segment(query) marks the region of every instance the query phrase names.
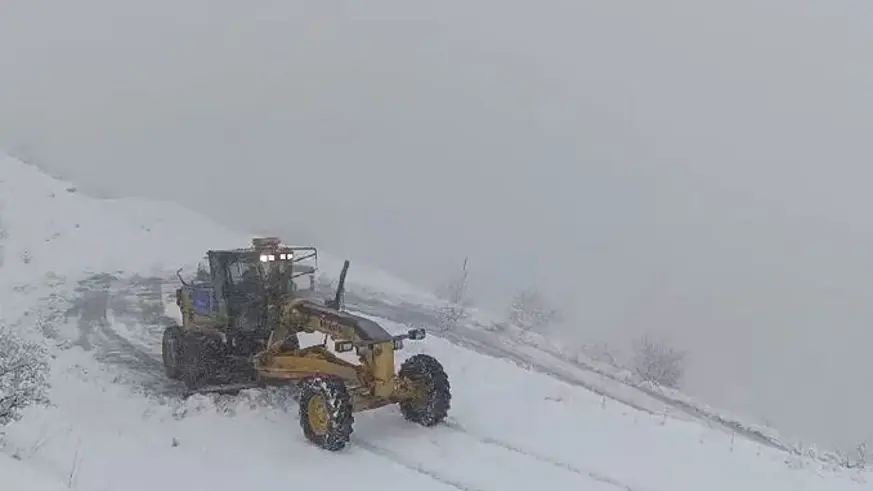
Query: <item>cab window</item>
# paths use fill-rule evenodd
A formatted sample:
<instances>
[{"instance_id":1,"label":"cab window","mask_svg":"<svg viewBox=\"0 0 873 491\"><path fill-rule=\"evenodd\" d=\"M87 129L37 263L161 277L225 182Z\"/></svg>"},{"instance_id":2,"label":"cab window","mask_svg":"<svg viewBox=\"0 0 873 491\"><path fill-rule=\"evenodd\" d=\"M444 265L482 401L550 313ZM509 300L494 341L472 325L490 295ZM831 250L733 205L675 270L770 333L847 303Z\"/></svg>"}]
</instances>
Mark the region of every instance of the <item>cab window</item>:
<instances>
[{"instance_id":1,"label":"cab window","mask_svg":"<svg viewBox=\"0 0 873 491\"><path fill-rule=\"evenodd\" d=\"M257 267L257 265L251 262L239 261L233 261L228 263L228 273L231 284L236 285L240 285L246 277L254 276L256 278L260 276Z\"/></svg>"}]
</instances>

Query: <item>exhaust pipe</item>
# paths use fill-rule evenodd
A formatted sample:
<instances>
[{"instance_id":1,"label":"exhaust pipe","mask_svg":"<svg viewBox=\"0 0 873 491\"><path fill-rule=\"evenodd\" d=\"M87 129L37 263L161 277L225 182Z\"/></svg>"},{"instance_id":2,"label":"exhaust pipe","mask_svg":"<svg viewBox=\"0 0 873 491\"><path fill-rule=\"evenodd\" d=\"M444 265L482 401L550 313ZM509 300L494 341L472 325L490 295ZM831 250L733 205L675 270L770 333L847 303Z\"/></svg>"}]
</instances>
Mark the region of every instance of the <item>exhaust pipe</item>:
<instances>
[{"instance_id":1,"label":"exhaust pipe","mask_svg":"<svg viewBox=\"0 0 873 491\"><path fill-rule=\"evenodd\" d=\"M344 286L347 273L350 264L350 260L345 260L343 267L341 271L334 300L328 301L328 306L337 310L341 310L344 297L344 293L345 289Z\"/></svg>"}]
</instances>

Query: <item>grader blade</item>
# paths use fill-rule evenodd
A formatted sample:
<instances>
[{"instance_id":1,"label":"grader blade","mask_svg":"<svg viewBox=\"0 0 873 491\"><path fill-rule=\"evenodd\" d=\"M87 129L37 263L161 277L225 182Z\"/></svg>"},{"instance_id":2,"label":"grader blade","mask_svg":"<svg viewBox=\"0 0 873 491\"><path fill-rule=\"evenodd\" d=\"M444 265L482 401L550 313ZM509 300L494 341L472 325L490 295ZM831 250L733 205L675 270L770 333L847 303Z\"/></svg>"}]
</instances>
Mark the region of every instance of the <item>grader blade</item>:
<instances>
[{"instance_id":1,"label":"grader blade","mask_svg":"<svg viewBox=\"0 0 873 491\"><path fill-rule=\"evenodd\" d=\"M195 389L187 389L183 392L183 396L186 398L196 395L216 394L225 395L236 395L243 390L256 389L267 387L263 384L255 383L240 383L238 384L230 384L205 386Z\"/></svg>"}]
</instances>

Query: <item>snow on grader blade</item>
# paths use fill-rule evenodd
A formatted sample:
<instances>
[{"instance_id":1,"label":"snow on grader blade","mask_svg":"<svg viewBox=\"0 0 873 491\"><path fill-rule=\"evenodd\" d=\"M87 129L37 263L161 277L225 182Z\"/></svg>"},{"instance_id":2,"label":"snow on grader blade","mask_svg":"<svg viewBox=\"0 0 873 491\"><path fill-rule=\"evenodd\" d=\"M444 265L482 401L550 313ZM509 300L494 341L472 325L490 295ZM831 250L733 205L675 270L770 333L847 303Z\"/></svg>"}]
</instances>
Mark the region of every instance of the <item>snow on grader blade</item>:
<instances>
[{"instance_id":1,"label":"snow on grader blade","mask_svg":"<svg viewBox=\"0 0 873 491\"><path fill-rule=\"evenodd\" d=\"M395 374L395 351L402 349L405 341L425 339L424 329L413 329L404 334L392 335L374 321L345 311L343 307L344 285L350 261L345 261L334 297L318 301L315 285L318 256L316 248L283 246L277 237L254 238L250 248L207 251L208 268L200 269L196 281L188 283L176 272L182 285L176 291L176 302L182 314L182 323L165 328L162 343L162 357L167 377L184 381L189 393L235 393L248 388L289 384L296 385L302 431L310 441L327 450L338 451L349 443L355 413L397 403L405 419L431 427L444 420L450 407L450 384L443 366L432 356L420 354L407 358ZM324 335L322 344L301 348L298 335L302 333L317 333ZM355 351L357 364L336 355ZM327 348L328 337L334 339L333 352Z\"/></svg>"}]
</instances>

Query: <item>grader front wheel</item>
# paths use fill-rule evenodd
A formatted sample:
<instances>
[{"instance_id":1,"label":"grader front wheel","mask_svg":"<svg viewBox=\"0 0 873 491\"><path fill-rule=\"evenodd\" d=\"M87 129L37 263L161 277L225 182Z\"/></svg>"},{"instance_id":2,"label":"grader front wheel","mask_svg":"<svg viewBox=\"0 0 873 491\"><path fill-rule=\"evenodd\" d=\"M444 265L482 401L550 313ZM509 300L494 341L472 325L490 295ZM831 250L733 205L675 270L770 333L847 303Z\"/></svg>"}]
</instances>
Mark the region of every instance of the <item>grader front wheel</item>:
<instances>
[{"instance_id":1,"label":"grader front wheel","mask_svg":"<svg viewBox=\"0 0 873 491\"><path fill-rule=\"evenodd\" d=\"M402 364L398 374L400 378L408 380L414 389L415 397L399 402L401 411L407 420L426 426L433 426L441 422L445 419L450 408L451 389L448 377L442 365L433 357L425 354L419 354L411 357Z\"/></svg>"},{"instance_id":2,"label":"grader front wheel","mask_svg":"<svg viewBox=\"0 0 873 491\"><path fill-rule=\"evenodd\" d=\"M308 440L325 449L332 451L339 451L348 444L352 431L352 427L354 420L352 412L352 403L345 384L342 379L331 377L315 376L304 380L301 384L299 401L300 423L304 433Z\"/></svg>"}]
</instances>

